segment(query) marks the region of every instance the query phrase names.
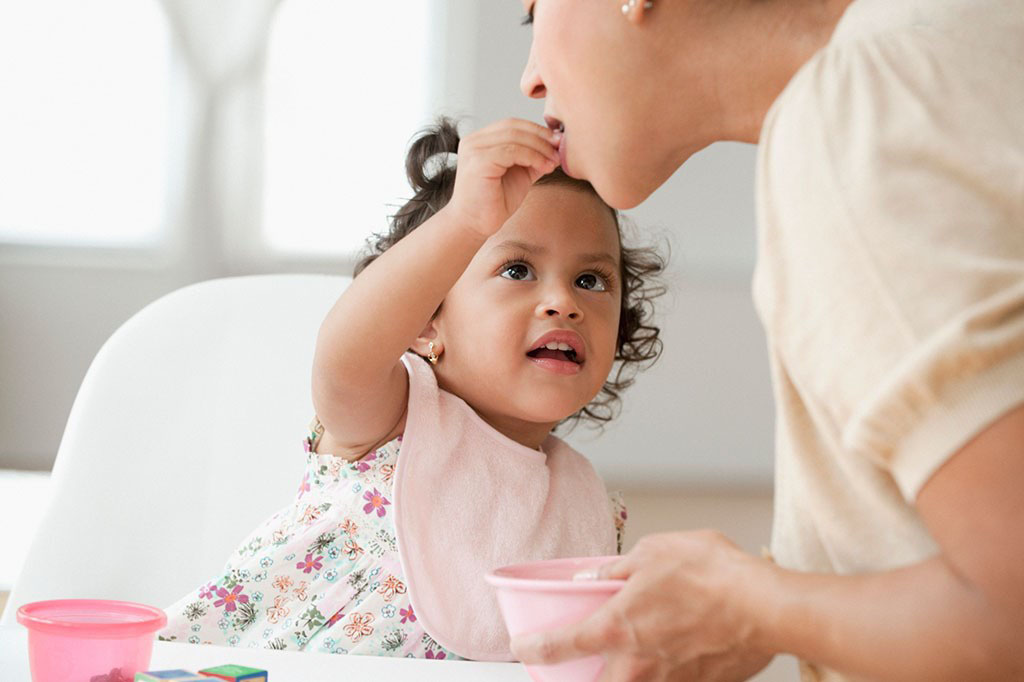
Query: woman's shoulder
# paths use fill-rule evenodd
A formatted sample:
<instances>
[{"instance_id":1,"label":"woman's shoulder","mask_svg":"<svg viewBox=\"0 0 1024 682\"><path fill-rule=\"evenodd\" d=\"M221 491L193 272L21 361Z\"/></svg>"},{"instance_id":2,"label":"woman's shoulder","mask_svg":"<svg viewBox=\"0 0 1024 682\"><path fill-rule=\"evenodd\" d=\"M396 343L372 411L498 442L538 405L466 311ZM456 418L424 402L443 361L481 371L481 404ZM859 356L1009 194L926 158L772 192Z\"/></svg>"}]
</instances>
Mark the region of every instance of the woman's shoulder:
<instances>
[{"instance_id":1,"label":"woman's shoulder","mask_svg":"<svg viewBox=\"0 0 1024 682\"><path fill-rule=\"evenodd\" d=\"M996 131L1004 129L999 112L1018 109L1022 94L1021 80L1015 76L1024 57L1024 17L1008 22L980 15L965 2L938 3L854 3L838 25L830 42L812 56L795 74L768 111L761 132L761 142L777 142L776 151L784 162L790 155L831 155L838 166L856 163L864 150L915 147L953 149L964 140L976 141L979 130Z\"/></svg>"},{"instance_id":2,"label":"woman's shoulder","mask_svg":"<svg viewBox=\"0 0 1024 682\"><path fill-rule=\"evenodd\" d=\"M940 32L909 28L903 31L881 32L828 45L800 69L767 113L761 132L757 165L759 222L770 224L805 225L811 232L844 224L889 235L887 216L914 214L939 203L959 202L967 185L985 187L971 201L1007 194L1021 160L1024 129L1007 119L1004 112L1019 109L1024 100L1024 80L1010 77L1007 61L969 59L970 45L954 42ZM1001 73L1006 77L982 78L986 71Z\"/></svg>"}]
</instances>

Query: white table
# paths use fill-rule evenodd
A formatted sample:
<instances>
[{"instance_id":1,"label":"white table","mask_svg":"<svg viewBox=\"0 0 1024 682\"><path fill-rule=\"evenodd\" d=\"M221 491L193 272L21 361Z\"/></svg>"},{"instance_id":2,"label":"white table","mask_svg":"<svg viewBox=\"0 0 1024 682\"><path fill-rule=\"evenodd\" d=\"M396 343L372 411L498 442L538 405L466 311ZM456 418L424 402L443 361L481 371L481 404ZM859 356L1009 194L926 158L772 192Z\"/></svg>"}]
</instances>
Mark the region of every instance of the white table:
<instances>
[{"instance_id":1,"label":"white table","mask_svg":"<svg viewBox=\"0 0 1024 682\"><path fill-rule=\"evenodd\" d=\"M18 519L17 523L5 523L4 536L4 548L0 555L0 591L10 591L18 575L38 525L42 518L43 514L25 514L26 509L44 510L50 497L50 474L46 472L35 472L0 469L0 518L9 519Z\"/></svg>"},{"instance_id":2,"label":"white table","mask_svg":"<svg viewBox=\"0 0 1024 682\"><path fill-rule=\"evenodd\" d=\"M248 649L156 642L150 669L168 669L181 668L193 671L222 664L233 663L267 669L270 682L350 682L354 680L413 680L417 682L452 682L484 680L499 682L529 682L529 676L519 663L489 663L301 653L258 649ZM21 626L0 626L0 681L5 682L30 682L27 648L27 632Z\"/></svg>"}]
</instances>

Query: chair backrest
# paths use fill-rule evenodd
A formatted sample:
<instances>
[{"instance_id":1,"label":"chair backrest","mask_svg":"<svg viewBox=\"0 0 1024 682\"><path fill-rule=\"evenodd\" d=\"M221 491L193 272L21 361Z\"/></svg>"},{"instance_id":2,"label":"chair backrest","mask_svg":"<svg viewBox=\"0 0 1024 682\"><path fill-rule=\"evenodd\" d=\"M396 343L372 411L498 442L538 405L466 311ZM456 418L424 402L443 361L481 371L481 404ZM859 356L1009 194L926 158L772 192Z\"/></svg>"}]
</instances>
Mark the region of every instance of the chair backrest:
<instances>
[{"instance_id":1,"label":"chair backrest","mask_svg":"<svg viewBox=\"0 0 1024 682\"><path fill-rule=\"evenodd\" d=\"M52 496L0 622L10 624L19 605L40 599L85 597L123 599L165 606L220 570L230 553L252 528L291 499L300 482L304 459L301 441L312 414L310 379L315 338L324 315L350 280L344 277L311 275L266 275L213 280L185 287L150 304L121 326L100 350L84 378L70 414L53 471Z\"/></svg>"}]
</instances>

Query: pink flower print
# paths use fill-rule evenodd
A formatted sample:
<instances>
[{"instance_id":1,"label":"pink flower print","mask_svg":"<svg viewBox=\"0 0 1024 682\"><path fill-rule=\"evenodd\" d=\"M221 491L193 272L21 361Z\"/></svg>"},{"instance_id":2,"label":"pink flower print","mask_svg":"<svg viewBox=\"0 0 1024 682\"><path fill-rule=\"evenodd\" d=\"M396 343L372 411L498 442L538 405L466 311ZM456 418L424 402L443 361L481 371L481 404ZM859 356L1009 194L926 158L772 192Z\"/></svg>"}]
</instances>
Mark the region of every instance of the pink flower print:
<instances>
[{"instance_id":1,"label":"pink flower print","mask_svg":"<svg viewBox=\"0 0 1024 682\"><path fill-rule=\"evenodd\" d=\"M374 616L370 611L364 614L356 613L352 614L350 622L344 626L343 630L353 643L360 641L363 638L372 634L374 629L370 624L374 621Z\"/></svg>"},{"instance_id":2,"label":"pink flower print","mask_svg":"<svg viewBox=\"0 0 1024 682\"><path fill-rule=\"evenodd\" d=\"M374 451L361 458L356 464L356 468L360 473L364 473L372 467L371 462L377 459L376 451Z\"/></svg>"},{"instance_id":3,"label":"pink flower print","mask_svg":"<svg viewBox=\"0 0 1024 682\"><path fill-rule=\"evenodd\" d=\"M394 575L388 575L382 582L377 591L381 594L386 602L392 601L396 595L405 594L407 590L406 586Z\"/></svg>"},{"instance_id":4,"label":"pink flower print","mask_svg":"<svg viewBox=\"0 0 1024 682\"><path fill-rule=\"evenodd\" d=\"M320 570L322 567L322 562L323 556L321 555L313 559L313 553L307 553L304 560L297 562L296 568L303 571L304 573L309 574L313 569Z\"/></svg>"},{"instance_id":5,"label":"pink flower print","mask_svg":"<svg viewBox=\"0 0 1024 682\"><path fill-rule=\"evenodd\" d=\"M244 604L248 603L249 599L248 595L241 594L243 587L239 583L230 593L224 588L218 588L217 594L220 598L213 605L217 607L224 606L226 612L232 612L236 610L236 602Z\"/></svg>"},{"instance_id":6,"label":"pink flower print","mask_svg":"<svg viewBox=\"0 0 1024 682\"><path fill-rule=\"evenodd\" d=\"M444 660L446 657L446 653L442 651L438 651L436 654L433 650L427 650L425 657L428 659L437 660Z\"/></svg>"},{"instance_id":7,"label":"pink flower print","mask_svg":"<svg viewBox=\"0 0 1024 682\"><path fill-rule=\"evenodd\" d=\"M306 581L300 581L299 585L293 590L293 594L301 601L304 601L308 598L307 593L308 586Z\"/></svg>"},{"instance_id":8,"label":"pink flower print","mask_svg":"<svg viewBox=\"0 0 1024 682\"><path fill-rule=\"evenodd\" d=\"M336 478L340 473L343 466L344 460L340 457L333 457L328 465L328 471L330 475Z\"/></svg>"},{"instance_id":9,"label":"pink flower print","mask_svg":"<svg viewBox=\"0 0 1024 682\"><path fill-rule=\"evenodd\" d=\"M215 583L210 583L210 584L200 588L199 593L199 597L202 599L212 599L216 594L217 589Z\"/></svg>"},{"instance_id":10,"label":"pink flower print","mask_svg":"<svg viewBox=\"0 0 1024 682\"><path fill-rule=\"evenodd\" d=\"M290 611L286 606L288 599L285 595L282 595L275 597L274 606L267 609L268 621L273 624L278 623L281 619L285 618L289 615Z\"/></svg>"},{"instance_id":11,"label":"pink flower print","mask_svg":"<svg viewBox=\"0 0 1024 682\"><path fill-rule=\"evenodd\" d=\"M351 520L346 518L344 522L340 525L340 531L350 536L355 536L358 531L358 527L356 523Z\"/></svg>"},{"instance_id":12,"label":"pink flower print","mask_svg":"<svg viewBox=\"0 0 1024 682\"><path fill-rule=\"evenodd\" d=\"M405 624L407 621L411 623L416 622L417 619L413 611L413 607L410 603L408 609L402 608L399 611L401 618L401 623Z\"/></svg>"},{"instance_id":13,"label":"pink flower print","mask_svg":"<svg viewBox=\"0 0 1024 682\"><path fill-rule=\"evenodd\" d=\"M325 628L330 628L343 618L343 609L339 609L325 624Z\"/></svg>"},{"instance_id":14,"label":"pink flower print","mask_svg":"<svg viewBox=\"0 0 1024 682\"><path fill-rule=\"evenodd\" d=\"M311 505L307 505L300 519L300 523L310 524L320 518L323 513L321 509Z\"/></svg>"},{"instance_id":15,"label":"pink flower print","mask_svg":"<svg viewBox=\"0 0 1024 682\"><path fill-rule=\"evenodd\" d=\"M364 553L364 549L357 544L354 540L345 540L343 551L351 561L355 561L358 557Z\"/></svg>"},{"instance_id":16,"label":"pink flower print","mask_svg":"<svg viewBox=\"0 0 1024 682\"><path fill-rule=\"evenodd\" d=\"M289 576L285 575L280 575L275 578L272 585L281 591L285 592L292 586L293 582Z\"/></svg>"},{"instance_id":17,"label":"pink flower print","mask_svg":"<svg viewBox=\"0 0 1024 682\"><path fill-rule=\"evenodd\" d=\"M385 464L380 467L380 472L382 477L382 481L386 483L391 481L393 477L395 470L395 466L392 464Z\"/></svg>"},{"instance_id":18,"label":"pink flower print","mask_svg":"<svg viewBox=\"0 0 1024 682\"><path fill-rule=\"evenodd\" d=\"M363 496L367 503L363 508L364 513L369 514L376 510L378 517L384 517L386 513L385 507L391 503L375 487L373 491L366 491Z\"/></svg>"},{"instance_id":19,"label":"pink flower print","mask_svg":"<svg viewBox=\"0 0 1024 682\"><path fill-rule=\"evenodd\" d=\"M309 473L307 470L297 492L299 498L301 498L305 493L310 491L311 488L309 482Z\"/></svg>"}]
</instances>

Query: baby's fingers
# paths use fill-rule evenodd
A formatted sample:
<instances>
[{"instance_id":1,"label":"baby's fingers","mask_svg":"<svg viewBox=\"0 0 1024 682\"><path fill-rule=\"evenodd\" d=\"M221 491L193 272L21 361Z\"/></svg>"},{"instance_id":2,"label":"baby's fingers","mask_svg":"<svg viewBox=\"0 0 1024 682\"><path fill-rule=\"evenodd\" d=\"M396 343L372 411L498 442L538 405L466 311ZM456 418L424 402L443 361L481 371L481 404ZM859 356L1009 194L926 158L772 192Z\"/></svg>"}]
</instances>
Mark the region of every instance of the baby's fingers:
<instances>
[{"instance_id":1,"label":"baby's fingers","mask_svg":"<svg viewBox=\"0 0 1024 682\"><path fill-rule=\"evenodd\" d=\"M552 171L559 163L557 153L552 154L546 150L514 142L505 141L495 143L478 150L477 158L487 165L488 170L483 171L485 176L496 177L503 176L511 167L518 166L533 170L540 174L545 174Z\"/></svg>"},{"instance_id":2,"label":"baby's fingers","mask_svg":"<svg viewBox=\"0 0 1024 682\"><path fill-rule=\"evenodd\" d=\"M472 140L471 144L477 152L488 155L506 168L513 164L520 165L534 165L530 163L521 163L520 159L533 157L520 155L520 150L516 147L532 150L543 157L557 164L559 160L557 147L549 136L541 134L537 131L544 130L534 124L529 124L535 128L530 129L508 126L487 128L479 132Z\"/></svg>"},{"instance_id":3,"label":"baby's fingers","mask_svg":"<svg viewBox=\"0 0 1024 682\"><path fill-rule=\"evenodd\" d=\"M546 140L550 145L557 145L557 137L556 132L547 127L525 119L508 118L491 124L480 130L477 135L489 135L493 133L501 134L511 132L530 135L542 140Z\"/></svg>"},{"instance_id":4,"label":"baby's fingers","mask_svg":"<svg viewBox=\"0 0 1024 682\"><path fill-rule=\"evenodd\" d=\"M539 134L539 125L536 129L524 129L513 127L486 132L481 139L481 145L490 146L497 146L503 144L518 144L535 150L555 161L559 161L557 145L552 137L546 134ZM551 132L546 129L541 130Z\"/></svg>"},{"instance_id":5,"label":"baby's fingers","mask_svg":"<svg viewBox=\"0 0 1024 682\"><path fill-rule=\"evenodd\" d=\"M546 128L527 121L507 119L491 125L462 139L458 149L458 168L452 202L455 211L463 213L481 234L492 235L518 208L532 185L542 176L553 171L560 162L553 135Z\"/></svg>"}]
</instances>

